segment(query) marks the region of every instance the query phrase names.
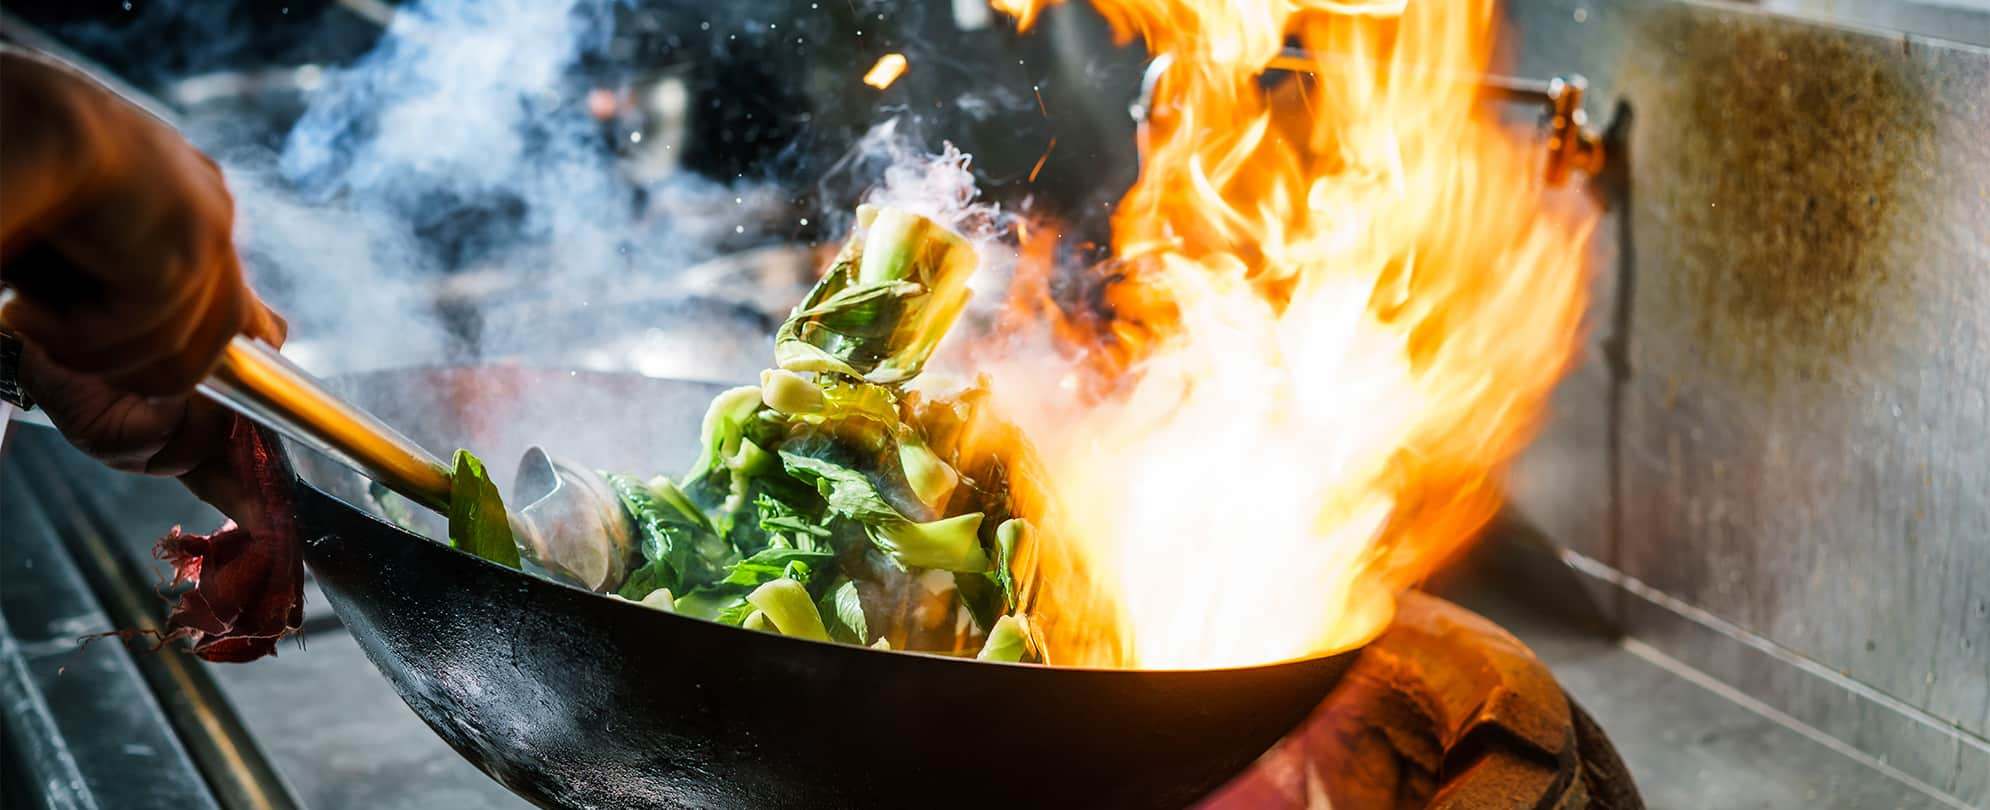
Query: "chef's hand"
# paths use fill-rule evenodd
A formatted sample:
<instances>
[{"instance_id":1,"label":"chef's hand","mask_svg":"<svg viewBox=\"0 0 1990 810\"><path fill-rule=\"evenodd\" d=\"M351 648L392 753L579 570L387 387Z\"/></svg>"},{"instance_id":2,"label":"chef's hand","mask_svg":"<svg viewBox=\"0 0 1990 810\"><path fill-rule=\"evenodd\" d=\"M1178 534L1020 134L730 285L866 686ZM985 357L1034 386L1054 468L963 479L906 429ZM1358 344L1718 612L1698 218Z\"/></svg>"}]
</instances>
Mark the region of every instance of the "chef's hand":
<instances>
[{"instance_id":1,"label":"chef's hand","mask_svg":"<svg viewBox=\"0 0 1990 810\"><path fill-rule=\"evenodd\" d=\"M230 491L222 460L229 415L191 390L213 367L228 340L243 332L280 345L287 327L248 287L232 243L233 204L218 167L163 122L65 66L17 49L0 49L0 268L0 280L7 288L0 324L25 342L18 382L71 442L116 469L179 477L200 496L239 519L247 494Z\"/></svg>"}]
</instances>

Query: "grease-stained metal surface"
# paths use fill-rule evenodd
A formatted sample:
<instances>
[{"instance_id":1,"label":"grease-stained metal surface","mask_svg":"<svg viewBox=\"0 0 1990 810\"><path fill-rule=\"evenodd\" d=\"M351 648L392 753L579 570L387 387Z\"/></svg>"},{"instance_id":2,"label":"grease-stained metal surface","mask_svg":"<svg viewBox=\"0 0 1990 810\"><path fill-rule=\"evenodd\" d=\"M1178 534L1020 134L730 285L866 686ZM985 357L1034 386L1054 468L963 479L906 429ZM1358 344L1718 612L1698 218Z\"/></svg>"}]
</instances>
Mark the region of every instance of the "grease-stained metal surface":
<instances>
[{"instance_id":1,"label":"grease-stained metal surface","mask_svg":"<svg viewBox=\"0 0 1990 810\"><path fill-rule=\"evenodd\" d=\"M1594 434L1595 415L1562 419L1519 469L1518 507L1619 580L1617 616L1631 634L1968 805L1990 804L1990 448L1990 50L1917 37L1831 27L1729 6L1515 0L1510 41L1524 72L1580 70L1592 78L1593 111L1619 98L1636 114L1624 151L1628 192L1612 202L1619 220L1603 234L1625 257L1611 279L1625 291L1613 329L1627 336L1622 365L1601 392L1579 372L1563 394L1611 415L1602 446L1569 439ZM1592 484L1569 473L1600 469L1615 477L1614 505L1543 493ZM1585 537L1557 524L1588 525L1611 510L1604 533ZM1585 371L1611 366L1599 351Z\"/></svg>"},{"instance_id":2,"label":"grease-stained metal surface","mask_svg":"<svg viewBox=\"0 0 1990 810\"><path fill-rule=\"evenodd\" d=\"M79 638L119 628L94 594L64 535L75 530L37 488L42 482L20 461L22 445L43 437L7 437L8 456L0 466L0 678L0 748L6 783L0 804L60 808L126 807L152 809L223 810L175 730L169 710L149 687L131 651L110 639L84 646ZM11 428L0 422L0 434Z\"/></svg>"}]
</instances>

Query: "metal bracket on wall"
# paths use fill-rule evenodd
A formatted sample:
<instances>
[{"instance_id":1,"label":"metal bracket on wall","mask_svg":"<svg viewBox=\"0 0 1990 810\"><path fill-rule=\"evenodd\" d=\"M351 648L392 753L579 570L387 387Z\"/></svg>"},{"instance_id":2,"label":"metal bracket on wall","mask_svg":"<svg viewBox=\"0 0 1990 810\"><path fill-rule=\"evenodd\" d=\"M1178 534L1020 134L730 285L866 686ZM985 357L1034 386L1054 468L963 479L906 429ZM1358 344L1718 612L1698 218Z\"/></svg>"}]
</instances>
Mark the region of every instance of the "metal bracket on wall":
<instances>
[{"instance_id":1,"label":"metal bracket on wall","mask_svg":"<svg viewBox=\"0 0 1990 810\"><path fill-rule=\"evenodd\" d=\"M1488 74L1444 71L1447 78L1479 85L1485 98L1514 103L1539 104L1544 110L1548 136L1545 175L1549 185L1563 185L1574 170L1594 176L1605 166L1604 136L1589 125L1583 105L1587 84L1583 76L1572 74L1544 81ZM1156 116L1156 91L1163 76L1175 60L1173 54L1162 54L1151 61L1144 74L1138 98L1129 111L1140 128L1140 152L1147 153L1148 126ZM1343 58L1319 55L1301 48L1286 48L1267 65L1266 73L1275 72L1316 74L1322 66Z\"/></svg>"}]
</instances>

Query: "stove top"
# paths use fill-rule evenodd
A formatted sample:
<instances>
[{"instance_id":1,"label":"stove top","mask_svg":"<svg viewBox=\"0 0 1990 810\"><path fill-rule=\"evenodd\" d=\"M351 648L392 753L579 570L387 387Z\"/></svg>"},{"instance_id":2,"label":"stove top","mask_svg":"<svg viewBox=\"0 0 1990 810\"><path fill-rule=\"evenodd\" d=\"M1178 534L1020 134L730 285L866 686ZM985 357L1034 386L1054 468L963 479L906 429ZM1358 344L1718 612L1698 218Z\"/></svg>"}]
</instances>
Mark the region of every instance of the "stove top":
<instances>
[{"instance_id":1,"label":"stove top","mask_svg":"<svg viewBox=\"0 0 1990 810\"><path fill-rule=\"evenodd\" d=\"M16 424L0 449L0 696L5 706L5 805L14 806L169 808L498 808L527 806L455 755L403 705L308 585L306 632L276 658L245 665L211 665L171 651L152 652L107 641L78 647L81 635L160 621L166 606L151 590L164 568L149 556L155 538L176 523L204 531L220 519L170 482L113 473L92 465L46 429ZM1366 651L1346 680L1309 722L1198 809L1476 807L1575 808L1698 807L1936 807L1926 798L1705 687L1648 654L1511 596L1512 578L1463 578L1441 598L1409 593L1392 628Z\"/></svg>"}]
</instances>

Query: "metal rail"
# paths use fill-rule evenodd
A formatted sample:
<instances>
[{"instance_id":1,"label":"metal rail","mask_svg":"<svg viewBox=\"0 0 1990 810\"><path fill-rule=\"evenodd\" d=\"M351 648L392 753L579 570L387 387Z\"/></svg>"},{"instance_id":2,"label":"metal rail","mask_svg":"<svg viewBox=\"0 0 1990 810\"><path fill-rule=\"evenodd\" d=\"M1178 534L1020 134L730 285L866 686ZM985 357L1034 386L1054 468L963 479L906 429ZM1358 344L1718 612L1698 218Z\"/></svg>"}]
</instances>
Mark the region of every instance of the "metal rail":
<instances>
[{"instance_id":1,"label":"metal rail","mask_svg":"<svg viewBox=\"0 0 1990 810\"><path fill-rule=\"evenodd\" d=\"M303 806L204 664L193 656L168 652L163 654L132 654L125 657L143 680L219 806L228 810L292 810ZM26 491L97 600L110 627L142 631L163 631L161 607L165 604L151 586L158 574L117 547L112 528L105 524L107 511L117 508L73 487L73 475L64 472L49 455L21 448L18 469L23 474Z\"/></svg>"}]
</instances>

